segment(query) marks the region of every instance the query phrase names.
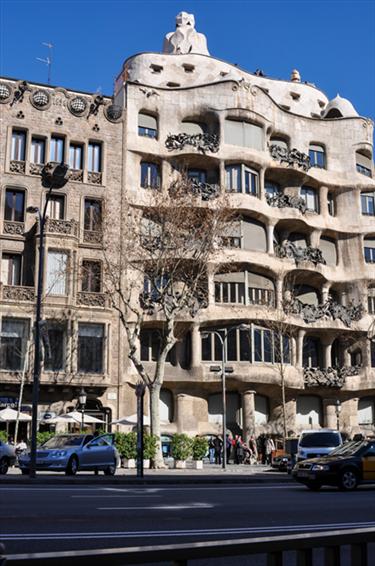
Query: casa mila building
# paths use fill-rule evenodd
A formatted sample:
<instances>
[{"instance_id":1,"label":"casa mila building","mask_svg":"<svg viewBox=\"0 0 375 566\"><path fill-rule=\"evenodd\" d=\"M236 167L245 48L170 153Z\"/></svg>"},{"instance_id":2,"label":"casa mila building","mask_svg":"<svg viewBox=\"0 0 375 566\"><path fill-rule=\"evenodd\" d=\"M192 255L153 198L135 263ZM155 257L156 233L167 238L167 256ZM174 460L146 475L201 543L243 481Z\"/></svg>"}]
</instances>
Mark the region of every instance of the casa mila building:
<instances>
[{"instance_id":1,"label":"casa mila building","mask_svg":"<svg viewBox=\"0 0 375 566\"><path fill-rule=\"evenodd\" d=\"M185 171L206 198L214 198L217 190L226 190L237 219L221 250L220 267L208 280L209 305L187 324L184 338L177 344L167 364L160 403L163 433L213 434L221 431L221 378L212 368L221 363L221 350L213 330L229 329L227 349L227 426L234 433L282 432L282 408L280 361L282 357L288 434L305 428L338 427L350 434L375 430L375 346L372 341L375 311L375 194L372 120L359 115L350 101L338 95L332 100L293 69L288 80L273 79L258 71L250 73L210 55L205 36L195 30L194 16L182 12L176 19L176 30L166 35L162 53L141 53L126 59L110 97L2 77L0 84L1 120L1 205L0 228L1 258L1 299L0 404L17 404L23 379L23 406L31 405L32 370L32 343L39 233L34 208L41 208L47 196L39 175L46 161L67 162L70 168L70 180L63 189L53 192L48 211L45 244L45 294L42 317L47 321L51 355L45 359L41 376L40 418L57 415L79 406L78 395L83 386L88 395L86 411L108 422L135 412L134 385L139 378L127 355L127 342L116 312L111 308L102 283L102 216L110 214L120 233L121 201L142 207L150 190L165 187ZM151 368L157 354L157 322L150 316L141 334L140 355L147 368ZM280 348L276 348L281 323L285 331Z\"/></svg>"}]
</instances>

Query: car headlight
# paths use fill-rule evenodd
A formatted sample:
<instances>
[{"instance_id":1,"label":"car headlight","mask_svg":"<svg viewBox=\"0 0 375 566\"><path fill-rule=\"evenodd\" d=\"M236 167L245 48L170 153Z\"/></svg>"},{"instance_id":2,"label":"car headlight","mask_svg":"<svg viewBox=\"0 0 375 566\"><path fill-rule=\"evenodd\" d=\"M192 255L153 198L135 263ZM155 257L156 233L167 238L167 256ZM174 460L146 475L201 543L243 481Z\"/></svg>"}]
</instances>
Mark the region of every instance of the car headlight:
<instances>
[{"instance_id":1,"label":"car headlight","mask_svg":"<svg viewBox=\"0 0 375 566\"><path fill-rule=\"evenodd\" d=\"M61 457L66 456L67 452L68 451L62 450L58 451L51 452L51 457L57 458Z\"/></svg>"},{"instance_id":2,"label":"car headlight","mask_svg":"<svg viewBox=\"0 0 375 566\"><path fill-rule=\"evenodd\" d=\"M312 466L312 471L328 471L330 469L329 465L317 464L316 464Z\"/></svg>"}]
</instances>

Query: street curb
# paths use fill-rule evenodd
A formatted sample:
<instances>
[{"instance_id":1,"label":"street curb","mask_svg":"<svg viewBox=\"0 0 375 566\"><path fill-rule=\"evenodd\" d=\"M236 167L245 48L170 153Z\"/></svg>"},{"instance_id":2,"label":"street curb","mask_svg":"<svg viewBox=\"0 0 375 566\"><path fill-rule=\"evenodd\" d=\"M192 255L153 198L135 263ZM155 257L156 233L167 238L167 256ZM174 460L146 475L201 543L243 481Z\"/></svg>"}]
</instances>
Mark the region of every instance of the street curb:
<instances>
[{"instance_id":1,"label":"street curb","mask_svg":"<svg viewBox=\"0 0 375 566\"><path fill-rule=\"evenodd\" d=\"M185 485L232 484L244 485L253 484L286 483L291 485L295 481L289 476L283 476L279 475L270 477L240 477L231 475L227 477L203 476L167 477L169 476L150 478L146 477L142 478L121 476L109 478L103 477L92 477L88 476L71 478L61 477L37 477L33 479L21 476L17 477L4 477L0 479L0 487L10 485L75 485L79 486L86 485L98 485L102 486L113 485Z\"/></svg>"}]
</instances>

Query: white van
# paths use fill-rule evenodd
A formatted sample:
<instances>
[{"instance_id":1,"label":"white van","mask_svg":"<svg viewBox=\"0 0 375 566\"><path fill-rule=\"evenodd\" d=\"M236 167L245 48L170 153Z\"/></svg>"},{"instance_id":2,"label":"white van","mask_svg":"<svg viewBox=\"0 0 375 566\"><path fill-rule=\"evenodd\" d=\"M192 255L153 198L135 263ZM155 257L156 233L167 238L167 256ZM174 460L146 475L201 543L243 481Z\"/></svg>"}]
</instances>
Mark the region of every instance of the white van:
<instances>
[{"instance_id":1,"label":"white van","mask_svg":"<svg viewBox=\"0 0 375 566\"><path fill-rule=\"evenodd\" d=\"M343 444L343 441L340 432L332 429L326 429L312 430L310 429L302 431L298 442L297 457L297 461L305 460L306 459L320 457L326 455L339 446Z\"/></svg>"}]
</instances>

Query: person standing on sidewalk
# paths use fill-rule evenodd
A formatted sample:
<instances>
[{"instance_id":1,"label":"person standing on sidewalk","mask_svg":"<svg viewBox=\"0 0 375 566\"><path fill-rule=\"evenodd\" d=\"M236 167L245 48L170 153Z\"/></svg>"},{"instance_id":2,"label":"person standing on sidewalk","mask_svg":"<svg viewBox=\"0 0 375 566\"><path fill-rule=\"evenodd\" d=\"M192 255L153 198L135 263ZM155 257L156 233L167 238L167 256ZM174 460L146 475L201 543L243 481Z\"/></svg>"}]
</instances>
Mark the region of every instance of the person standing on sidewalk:
<instances>
[{"instance_id":1,"label":"person standing on sidewalk","mask_svg":"<svg viewBox=\"0 0 375 566\"><path fill-rule=\"evenodd\" d=\"M273 440L272 437L268 436L267 436L265 445L266 455L266 464L269 465L271 464L272 460L272 453L275 449L275 445Z\"/></svg>"},{"instance_id":2,"label":"person standing on sidewalk","mask_svg":"<svg viewBox=\"0 0 375 566\"><path fill-rule=\"evenodd\" d=\"M221 456L222 452L223 444L220 438L219 437L215 437L214 441L215 455L215 464L221 464Z\"/></svg>"},{"instance_id":3,"label":"person standing on sidewalk","mask_svg":"<svg viewBox=\"0 0 375 566\"><path fill-rule=\"evenodd\" d=\"M214 464L215 462L215 445L213 437L210 437L209 444L209 456L210 464Z\"/></svg>"}]
</instances>

